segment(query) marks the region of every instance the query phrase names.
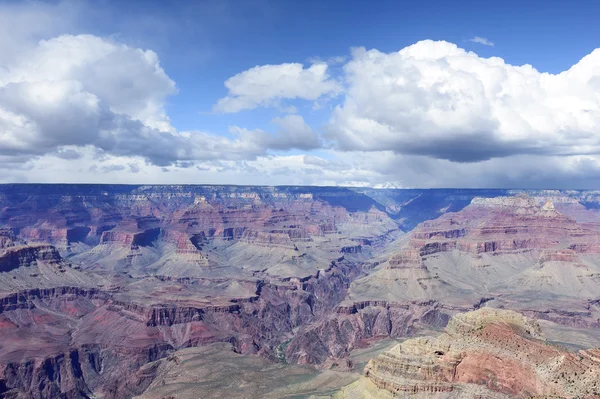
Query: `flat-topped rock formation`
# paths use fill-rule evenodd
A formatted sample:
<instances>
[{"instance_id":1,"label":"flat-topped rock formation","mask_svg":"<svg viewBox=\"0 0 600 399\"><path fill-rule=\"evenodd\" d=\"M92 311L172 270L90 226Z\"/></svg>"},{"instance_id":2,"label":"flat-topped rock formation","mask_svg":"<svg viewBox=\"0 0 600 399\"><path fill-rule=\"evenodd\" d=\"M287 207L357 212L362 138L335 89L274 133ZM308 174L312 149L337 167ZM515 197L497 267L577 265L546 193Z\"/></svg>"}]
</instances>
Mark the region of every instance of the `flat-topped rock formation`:
<instances>
[{"instance_id":1,"label":"flat-topped rock formation","mask_svg":"<svg viewBox=\"0 0 600 399\"><path fill-rule=\"evenodd\" d=\"M38 244L36 245L28 245L9 247L3 250L0 256L0 272L9 272L18 268L34 266L39 261L51 264L59 264L62 260L60 254L53 246L49 245Z\"/></svg>"},{"instance_id":2,"label":"flat-topped rock formation","mask_svg":"<svg viewBox=\"0 0 600 399\"><path fill-rule=\"evenodd\" d=\"M58 251L54 246L45 244L32 244L30 245L13 245L0 250L0 297L22 291L60 287L97 287L108 283L104 278L90 275L81 271L79 267L74 267L63 259Z\"/></svg>"}]
</instances>

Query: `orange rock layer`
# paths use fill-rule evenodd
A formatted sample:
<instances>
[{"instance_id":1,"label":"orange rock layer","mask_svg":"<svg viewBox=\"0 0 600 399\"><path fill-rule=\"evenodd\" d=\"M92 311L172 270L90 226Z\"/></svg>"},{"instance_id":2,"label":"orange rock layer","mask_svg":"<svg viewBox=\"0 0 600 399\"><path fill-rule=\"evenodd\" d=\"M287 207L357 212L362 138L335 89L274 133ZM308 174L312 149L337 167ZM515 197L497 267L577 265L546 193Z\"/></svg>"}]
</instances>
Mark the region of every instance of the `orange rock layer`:
<instances>
[{"instance_id":1,"label":"orange rock layer","mask_svg":"<svg viewBox=\"0 0 600 399\"><path fill-rule=\"evenodd\" d=\"M365 368L364 374L377 388L396 394L436 393L451 392L468 392L471 384L482 386L491 391L518 397L555 396L569 398L600 398L600 350L584 350L574 353L546 343L539 326L534 322L515 312L488 308L483 308L477 311L457 315L450 322L444 333L437 338L425 337L408 340L371 360Z\"/></svg>"}]
</instances>

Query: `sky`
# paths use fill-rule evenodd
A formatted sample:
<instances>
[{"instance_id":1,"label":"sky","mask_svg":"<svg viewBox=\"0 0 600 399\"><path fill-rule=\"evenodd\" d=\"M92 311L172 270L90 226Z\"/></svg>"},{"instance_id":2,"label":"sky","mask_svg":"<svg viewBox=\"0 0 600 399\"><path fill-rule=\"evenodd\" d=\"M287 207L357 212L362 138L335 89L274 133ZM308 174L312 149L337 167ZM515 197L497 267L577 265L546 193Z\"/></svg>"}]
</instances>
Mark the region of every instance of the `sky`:
<instances>
[{"instance_id":1,"label":"sky","mask_svg":"<svg viewBox=\"0 0 600 399\"><path fill-rule=\"evenodd\" d=\"M0 182L187 184L332 185L411 188L460 187L600 189L600 23L599 1L346 1L291 0L109 1L0 1Z\"/></svg>"}]
</instances>

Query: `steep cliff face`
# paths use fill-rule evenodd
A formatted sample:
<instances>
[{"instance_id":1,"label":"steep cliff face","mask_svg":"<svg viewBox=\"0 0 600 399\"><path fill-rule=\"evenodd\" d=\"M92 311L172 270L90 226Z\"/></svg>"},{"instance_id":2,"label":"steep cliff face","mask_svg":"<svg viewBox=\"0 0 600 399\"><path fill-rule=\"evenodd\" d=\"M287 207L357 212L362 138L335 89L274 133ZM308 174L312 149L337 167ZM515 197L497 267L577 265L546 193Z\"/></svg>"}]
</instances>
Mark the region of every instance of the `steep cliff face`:
<instances>
[{"instance_id":1,"label":"steep cliff face","mask_svg":"<svg viewBox=\"0 0 600 399\"><path fill-rule=\"evenodd\" d=\"M369 361L364 371L364 380L347 387L338 394L338 398L353 397L353 392L359 390L363 398L385 397L378 393L389 393L396 397L467 397L489 393L485 396L507 395L511 397L578 397L595 398L600 397L600 359L597 350L584 350L574 353L546 344L541 328L537 323L511 311L484 308L477 311L457 315L450 322L444 333L437 337L422 337L409 340Z\"/></svg>"},{"instance_id":2,"label":"steep cliff face","mask_svg":"<svg viewBox=\"0 0 600 399\"><path fill-rule=\"evenodd\" d=\"M63 259L57 249L53 245L39 244L15 245L0 250L0 303L5 298L10 298L21 292L33 292L65 287L81 288L83 290L100 286L107 283L105 279L82 272L80 267L74 267Z\"/></svg>"},{"instance_id":3,"label":"steep cliff face","mask_svg":"<svg viewBox=\"0 0 600 399\"><path fill-rule=\"evenodd\" d=\"M376 336L404 337L424 325L442 326L454 313L478 309L483 304L517 310L527 315L567 325L597 329L600 325L600 307L597 302L600 274L599 252L593 248L600 237L599 225L581 222L558 211L553 203L543 198L519 196L495 198L475 198L470 205L456 213L448 213L435 220L425 222L390 246L388 254L378 256L367 271L351 283L345 302L337 308L337 313L300 330L288 347L289 357L301 362L320 364L327 359L345 356L363 340ZM559 206L575 215L582 210L568 201Z\"/></svg>"},{"instance_id":4,"label":"steep cliff face","mask_svg":"<svg viewBox=\"0 0 600 399\"><path fill-rule=\"evenodd\" d=\"M392 303L384 301L367 301L349 304L343 304L338 307L336 313L312 325L302 329L294 336L286 351L286 359L294 363L324 365L349 355L352 350L365 345L371 338L398 337L404 337L409 336L425 326L436 328L445 326L450 316L458 310L470 310L469 308L461 309L444 309L435 303Z\"/></svg>"},{"instance_id":5,"label":"steep cliff face","mask_svg":"<svg viewBox=\"0 0 600 399\"><path fill-rule=\"evenodd\" d=\"M3 381L4 389L0 393L8 397L15 397L25 394L32 398L50 398L50 397L75 399L91 397L92 393L83 380L83 374L78 351L73 350L53 357L40 360L33 360L20 364L8 364L0 372L0 377ZM14 385L22 389L13 389Z\"/></svg>"},{"instance_id":6,"label":"steep cliff face","mask_svg":"<svg viewBox=\"0 0 600 399\"><path fill-rule=\"evenodd\" d=\"M0 272L8 272L20 267L29 267L39 260L53 264L58 264L61 262L61 258L57 250L53 246L47 245L36 245L32 246L20 246L7 248L0 256Z\"/></svg>"},{"instance_id":7,"label":"steep cliff face","mask_svg":"<svg viewBox=\"0 0 600 399\"><path fill-rule=\"evenodd\" d=\"M89 227L84 226L69 228L58 226L54 226L44 223L34 227L27 227L20 230L20 235L25 241L32 242L48 243L58 246L65 247L74 242L83 241L90 230Z\"/></svg>"},{"instance_id":8,"label":"steep cliff face","mask_svg":"<svg viewBox=\"0 0 600 399\"><path fill-rule=\"evenodd\" d=\"M8 398L28 398L43 399L47 398L86 399L100 396L106 398L118 398L131 397L146 389L155 375L149 370L140 370L142 366L166 356L174 349L166 343L136 350L116 350L95 345L72 348L65 352L42 358L36 358L20 362L9 362L0 369L0 396Z\"/></svg>"},{"instance_id":9,"label":"steep cliff face","mask_svg":"<svg viewBox=\"0 0 600 399\"><path fill-rule=\"evenodd\" d=\"M151 246L158 238L160 234L160 228L150 228L140 231L129 232L127 231L119 231L111 230L102 232L100 239L100 243L103 244L115 243L127 247L135 248L139 246Z\"/></svg>"},{"instance_id":10,"label":"steep cliff face","mask_svg":"<svg viewBox=\"0 0 600 399\"><path fill-rule=\"evenodd\" d=\"M166 211L161 217L125 215L110 229L99 226L77 229L81 234L69 241L64 249L69 258L67 263L54 246L39 243L24 246L25 240L63 242L65 229L43 236L38 229L23 229L25 236L20 238L6 230L6 245L0 258L0 293L0 328L4 338L0 346L1 388L4 396L46 398L57 397L72 398L89 397L122 398L141 393L152 380L153 371L143 366L181 348L228 341L239 354L257 354L275 361L277 347L290 338L298 327L324 316L343 298L350 281L360 272L356 259L344 259L342 248L353 241L334 236L316 247L312 238L324 239L323 220L330 220L329 210L342 220L351 219L345 211L321 205L313 207L311 198L278 197L278 201L286 200L288 211L268 205L237 209L226 200L219 199L207 208L207 201L196 199L190 206L210 216L202 224L188 217L185 228L181 226L177 208ZM365 235L367 242L384 242L390 229L386 227ZM261 268L247 273L240 263L261 259ZM261 196L234 197L233 202L262 201ZM284 273L267 271L281 264L290 264ZM138 198L131 199L137 212L145 212ZM97 245L90 245L89 235L98 237ZM158 210L152 205L149 212L158 216ZM302 215L308 210L312 220ZM355 250L347 256L359 255Z\"/></svg>"},{"instance_id":11,"label":"steep cliff face","mask_svg":"<svg viewBox=\"0 0 600 399\"><path fill-rule=\"evenodd\" d=\"M22 244L22 243L18 238L13 229L7 228L0 228L0 250L17 245Z\"/></svg>"},{"instance_id":12,"label":"steep cliff face","mask_svg":"<svg viewBox=\"0 0 600 399\"><path fill-rule=\"evenodd\" d=\"M286 281L259 281L254 297L234 298L222 304L178 304L146 305L112 299L112 293L69 289L24 292L5 298L0 306L0 328L5 330L5 345L0 344L0 375L6 395L23 395L33 390L36 398L83 398L101 394L106 398L122 398L141 393L153 379L151 370L139 370L143 365L161 358L178 349L218 342L230 342L236 352L247 355L258 354L275 361L275 348L293 335L294 329L326 314L343 297L353 272L352 266L341 261L325 271L311 277ZM36 333L50 321L57 324L51 334L60 334L65 331L70 340L42 337L33 339ZM26 344L44 346L44 351L36 354L29 349L18 355L20 344L17 337L30 334L33 338ZM3 325L1 317L7 318ZM85 304L81 303L84 298L88 300ZM63 319L57 313L65 314Z\"/></svg>"},{"instance_id":13,"label":"steep cliff face","mask_svg":"<svg viewBox=\"0 0 600 399\"><path fill-rule=\"evenodd\" d=\"M287 232L265 232L246 230L241 237L241 241L243 242L268 248L273 248L275 247L293 250L297 250L297 248L294 244L290 236Z\"/></svg>"}]
</instances>

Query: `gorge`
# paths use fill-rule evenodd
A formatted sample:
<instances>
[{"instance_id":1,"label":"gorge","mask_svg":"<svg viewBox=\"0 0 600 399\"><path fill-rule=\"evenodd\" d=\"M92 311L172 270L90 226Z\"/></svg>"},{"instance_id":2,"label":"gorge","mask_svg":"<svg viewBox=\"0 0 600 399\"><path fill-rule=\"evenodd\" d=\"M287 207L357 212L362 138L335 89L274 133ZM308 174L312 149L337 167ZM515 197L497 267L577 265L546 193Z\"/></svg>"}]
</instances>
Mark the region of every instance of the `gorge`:
<instances>
[{"instance_id":1,"label":"gorge","mask_svg":"<svg viewBox=\"0 0 600 399\"><path fill-rule=\"evenodd\" d=\"M572 377L532 370L531 362L552 363L563 355L577 363L568 370L596 369L600 339L600 192L544 190L410 190L330 187L67 185L0 185L0 398L188 398L202 390L205 397L392 397L414 392L451 398L459 392L495 395L562 395L566 397L597 397L598 391L586 374ZM527 369L527 381L513 381L499 368L474 372L492 356ZM542 360L515 360L515 344L544 352ZM508 337L511 347L499 347L486 335ZM421 362L436 365L426 374L410 370ZM447 377L459 358L464 370L459 376ZM237 385L222 380L232 373L240 377ZM478 328L464 330L464 323Z\"/></svg>"}]
</instances>

